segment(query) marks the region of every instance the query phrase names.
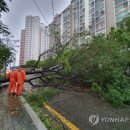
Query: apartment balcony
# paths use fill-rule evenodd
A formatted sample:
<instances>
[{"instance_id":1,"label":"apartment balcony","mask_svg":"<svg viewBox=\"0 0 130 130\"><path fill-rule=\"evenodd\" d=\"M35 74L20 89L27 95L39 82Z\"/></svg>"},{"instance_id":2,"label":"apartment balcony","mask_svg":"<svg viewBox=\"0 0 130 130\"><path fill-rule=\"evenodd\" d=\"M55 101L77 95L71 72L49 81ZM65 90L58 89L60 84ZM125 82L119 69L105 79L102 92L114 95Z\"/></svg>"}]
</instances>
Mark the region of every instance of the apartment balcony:
<instances>
[{"instance_id":1,"label":"apartment balcony","mask_svg":"<svg viewBox=\"0 0 130 130\"><path fill-rule=\"evenodd\" d=\"M125 3L126 2L130 1L128 0L123 0L117 3L115 3L115 7L119 6Z\"/></svg>"}]
</instances>

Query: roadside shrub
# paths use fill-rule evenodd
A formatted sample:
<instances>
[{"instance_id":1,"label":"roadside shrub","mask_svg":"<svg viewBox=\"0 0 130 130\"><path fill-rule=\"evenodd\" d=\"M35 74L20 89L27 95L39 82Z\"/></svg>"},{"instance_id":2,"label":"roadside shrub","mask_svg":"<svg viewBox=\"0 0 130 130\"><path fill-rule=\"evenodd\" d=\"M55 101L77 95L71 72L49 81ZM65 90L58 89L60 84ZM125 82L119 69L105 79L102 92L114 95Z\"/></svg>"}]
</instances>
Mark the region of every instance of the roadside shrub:
<instances>
[{"instance_id":1,"label":"roadside shrub","mask_svg":"<svg viewBox=\"0 0 130 130\"><path fill-rule=\"evenodd\" d=\"M38 89L36 92L32 93L34 94L26 95L26 99L30 102L34 103L39 107L43 107L43 103L45 103L48 98L52 96L54 96L60 93L58 92L60 91L50 88L42 88Z\"/></svg>"},{"instance_id":2,"label":"roadside shrub","mask_svg":"<svg viewBox=\"0 0 130 130\"><path fill-rule=\"evenodd\" d=\"M43 105L49 97L56 95L60 93L60 90L58 90L51 88L39 88L37 91L29 95L25 95L26 100L27 100L33 109L37 114L41 120L46 126L48 130L61 130L62 128L63 127L55 123L53 119L51 117L46 111L43 106Z\"/></svg>"},{"instance_id":3,"label":"roadside shrub","mask_svg":"<svg viewBox=\"0 0 130 130\"><path fill-rule=\"evenodd\" d=\"M112 105L112 106L116 107L120 107L124 106L123 100L123 96L120 92L115 89L109 89L108 93L105 95L105 97Z\"/></svg>"},{"instance_id":4,"label":"roadside shrub","mask_svg":"<svg viewBox=\"0 0 130 130\"><path fill-rule=\"evenodd\" d=\"M98 93L102 93L101 85L100 87L97 83L93 83L92 86L92 90L97 93L100 94Z\"/></svg>"},{"instance_id":5,"label":"roadside shrub","mask_svg":"<svg viewBox=\"0 0 130 130\"><path fill-rule=\"evenodd\" d=\"M123 97L123 102L126 104L130 104L130 90L126 90L128 91L124 92Z\"/></svg>"}]
</instances>

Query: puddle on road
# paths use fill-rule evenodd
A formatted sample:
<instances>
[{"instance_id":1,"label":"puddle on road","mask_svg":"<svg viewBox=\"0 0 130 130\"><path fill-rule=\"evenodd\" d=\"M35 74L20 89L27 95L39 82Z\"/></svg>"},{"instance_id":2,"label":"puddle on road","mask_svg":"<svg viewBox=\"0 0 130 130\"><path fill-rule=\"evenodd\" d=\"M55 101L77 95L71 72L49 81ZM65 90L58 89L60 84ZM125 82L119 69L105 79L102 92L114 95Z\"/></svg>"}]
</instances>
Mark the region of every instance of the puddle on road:
<instances>
[{"instance_id":1,"label":"puddle on road","mask_svg":"<svg viewBox=\"0 0 130 130\"><path fill-rule=\"evenodd\" d=\"M8 95L7 100L7 104L6 109L8 113L11 117L18 117L22 116L22 104L20 100L20 97L14 96L12 96Z\"/></svg>"}]
</instances>

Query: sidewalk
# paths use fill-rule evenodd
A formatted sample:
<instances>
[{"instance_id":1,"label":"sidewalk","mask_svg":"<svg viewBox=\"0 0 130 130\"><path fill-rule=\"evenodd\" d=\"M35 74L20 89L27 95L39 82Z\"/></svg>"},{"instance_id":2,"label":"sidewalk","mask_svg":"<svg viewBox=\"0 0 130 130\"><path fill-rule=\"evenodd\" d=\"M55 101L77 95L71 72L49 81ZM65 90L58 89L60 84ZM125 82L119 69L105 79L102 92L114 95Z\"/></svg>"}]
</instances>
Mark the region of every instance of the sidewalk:
<instances>
[{"instance_id":1,"label":"sidewalk","mask_svg":"<svg viewBox=\"0 0 130 130\"><path fill-rule=\"evenodd\" d=\"M1 90L0 88L0 130L38 130L35 125L34 122L33 122L25 108L24 103L21 102L21 98L16 96L8 96L6 92L6 88L2 88Z\"/></svg>"},{"instance_id":2,"label":"sidewalk","mask_svg":"<svg viewBox=\"0 0 130 130\"><path fill-rule=\"evenodd\" d=\"M85 92L66 91L65 91L59 95L52 98L48 100L48 104L54 109L80 129L83 130L125 130L130 130L130 112L130 107L119 109L114 108L109 104L102 100L94 94L91 94L93 93L87 91ZM126 122L120 121L122 122L111 122L110 123L109 118L113 118L112 117L118 121L118 119L127 119L129 118ZM89 117L92 115L96 115L96 117L92 119ZM103 117L105 120L106 121L102 121ZM95 122L95 126L94 124Z\"/></svg>"}]
</instances>

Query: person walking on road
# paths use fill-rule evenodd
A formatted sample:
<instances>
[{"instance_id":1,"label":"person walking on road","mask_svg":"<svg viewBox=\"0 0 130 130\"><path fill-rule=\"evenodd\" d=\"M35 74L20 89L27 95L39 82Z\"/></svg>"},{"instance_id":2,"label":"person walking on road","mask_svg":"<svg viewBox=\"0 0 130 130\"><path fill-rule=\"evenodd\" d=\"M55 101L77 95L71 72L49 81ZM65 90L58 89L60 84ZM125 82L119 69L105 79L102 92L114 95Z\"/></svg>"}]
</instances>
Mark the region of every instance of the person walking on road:
<instances>
[{"instance_id":1,"label":"person walking on road","mask_svg":"<svg viewBox=\"0 0 130 130\"><path fill-rule=\"evenodd\" d=\"M6 74L6 78L7 76L10 80L10 82L7 90L8 94L12 94L11 95L15 93L16 85L17 80L17 76L16 69L15 71L12 67L11 71Z\"/></svg>"},{"instance_id":2,"label":"person walking on road","mask_svg":"<svg viewBox=\"0 0 130 130\"><path fill-rule=\"evenodd\" d=\"M17 71L17 82L16 95L19 96L21 95L24 88L24 82L26 79L26 75L25 70L21 67L19 67Z\"/></svg>"}]
</instances>

